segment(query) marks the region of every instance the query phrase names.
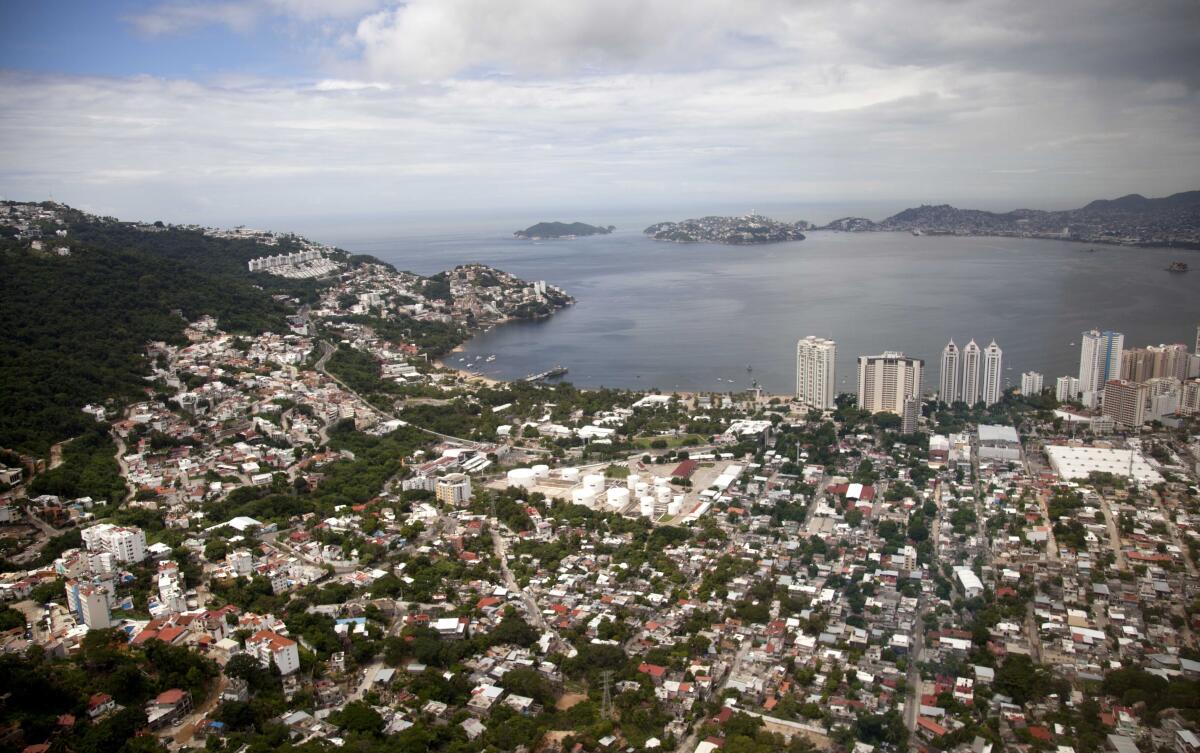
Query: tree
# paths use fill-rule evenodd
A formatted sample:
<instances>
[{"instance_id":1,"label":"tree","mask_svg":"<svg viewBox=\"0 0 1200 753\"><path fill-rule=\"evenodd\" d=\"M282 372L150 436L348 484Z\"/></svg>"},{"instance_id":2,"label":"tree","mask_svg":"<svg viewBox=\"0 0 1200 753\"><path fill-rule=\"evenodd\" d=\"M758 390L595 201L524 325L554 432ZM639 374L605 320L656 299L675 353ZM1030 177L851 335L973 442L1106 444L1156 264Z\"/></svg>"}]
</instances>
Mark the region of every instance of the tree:
<instances>
[{"instance_id":1,"label":"tree","mask_svg":"<svg viewBox=\"0 0 1200 753\"><path fill-rule=\"evenodd\" d=\"M330 716L330 720L340 728L355 733L376 736L382 732L384 725L383 719L370 705L363 701L353 701Z\"/></svg>"}]
</instances>

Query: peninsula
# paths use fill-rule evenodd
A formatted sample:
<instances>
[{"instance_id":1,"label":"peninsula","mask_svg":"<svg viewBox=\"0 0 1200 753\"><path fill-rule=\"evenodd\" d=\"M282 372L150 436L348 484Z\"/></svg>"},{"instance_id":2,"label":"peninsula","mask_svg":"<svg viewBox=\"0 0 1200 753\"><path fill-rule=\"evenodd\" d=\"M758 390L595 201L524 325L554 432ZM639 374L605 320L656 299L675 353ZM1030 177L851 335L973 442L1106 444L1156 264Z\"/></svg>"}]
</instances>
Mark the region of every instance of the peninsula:
<instances>
[{"instance_id":1,"label":"peninsula","mask_svg":"<svg viewBox=\"0 0 1200 753\"><path fill-rule=\"evenodd\" d=\"M1113 200L1097 200L1077 209L1058 211L1019 209L1003 213L971 209L961 209L948 205L926 205L907 209L878 222L859 217L843 217L816 229L850 232L907 231L917 235L991 236L1055 239L1108 244L1170 246L1200 249L1200 191L1188 191L1161 198L1147 198L1138 194L1130 194Z\"/></svg>"},{"instance_id":2,"label":"peninsula","mask_svg":"<svg viewBox=\"0 0 1200 753\"><path fill-rule=\"evenodd\" d=\"M546 239L566 239L584 236L611 234L616 226L595 226L580 222L567 223L554 221L555 222L540 222L525 229L514 231L514 238L535 240Z\"/></svg>"},{"instance_id":3,"label":"peninsula","mask_svg":"<svg viewBox=\"0 0 1200 753\"><path fill-rule=\"evenodd\" d=\"M678 222L662 222L646 228L643 232L655 240L683 243L716 243L730 245L751 245L804 240L803 230L809 229L809 223L802 221L794 223L781 222L752 213L741 217L708 216L697 219L689 219Z\"/></svg>"}]
</instances>

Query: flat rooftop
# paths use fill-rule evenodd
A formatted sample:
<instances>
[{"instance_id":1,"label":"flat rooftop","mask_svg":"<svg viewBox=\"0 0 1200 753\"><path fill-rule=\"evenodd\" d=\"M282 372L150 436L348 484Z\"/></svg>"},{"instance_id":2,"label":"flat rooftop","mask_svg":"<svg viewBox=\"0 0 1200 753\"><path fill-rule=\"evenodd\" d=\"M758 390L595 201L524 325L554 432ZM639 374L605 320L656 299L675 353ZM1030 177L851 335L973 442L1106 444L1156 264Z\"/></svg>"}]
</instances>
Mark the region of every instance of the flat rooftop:
<instances>
[{"instance_id":1,"label":"flat rooftop","mask_svg":"<svg viewBox=\"0 0 1200 753\"><path fill-rule=\"evenodd\" d=\"M1141 484L1153 485L1165 479L1151 466L1141 454L1133 450L1049 445L1045 449L1052 468L1066 481L1086 480L1093 471L1103 472L1126 478L1132 477Z\"/></svg>"}]
</instances>

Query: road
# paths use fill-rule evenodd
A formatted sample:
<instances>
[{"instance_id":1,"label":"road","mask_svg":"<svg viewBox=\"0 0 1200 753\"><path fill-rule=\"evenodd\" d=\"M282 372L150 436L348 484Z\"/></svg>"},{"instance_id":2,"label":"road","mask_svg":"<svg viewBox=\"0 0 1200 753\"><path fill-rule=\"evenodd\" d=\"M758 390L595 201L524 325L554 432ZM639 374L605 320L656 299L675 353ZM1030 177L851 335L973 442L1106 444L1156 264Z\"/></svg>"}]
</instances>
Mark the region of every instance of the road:
<instances>
[{"instance_id":1,"label":"road","mask_svg":"<svg viewBox=\"0 0 1200 753\"><path fill-rule=\"evenodd\" d=\"M491 523L493 527L492 537L494 552L499 562L506 587L521 598L526 607L526 611L531 615L538 628L544 632L548 632L552 636L551 651L560 650L565 652L568 646L555 629L549 624L532 594L520 586L508 565L508 555L506 534L510 533L505 525L496 519L492 519Z\"/></svg>"},{"instance_id":2,"label":"road","mask_svg":"<svg viewBox=\"0 0 1200 753\"><path fill-rule=\"evenodd\" d=\"M327 371L325 367L328 361L337 348L323 339L320 343L323 352L315 364L315 368L321 373L330 378L344 390L357 398L372 411L389 419L399 421L417 430L440 438L444 440L471 446L477 446L480 442L445 434L407 422L394 414L376 407L334 375Z\"/></svg>"},{"instance_id":3,"label":"road","mask_svg":"<svg viewBox=\"0 0 1200 753\"><path fill-rule=\"evenodd\" d=\"M741 665L752 647L753 640L747 637L740 647L728 671L719 686L714 687L710 697L718 700L731 679L740 672ZM688 752L693 751L699 743L700 723L695 723L688 736L676 746L676 750Z\"/></svg>"}]
</instances>

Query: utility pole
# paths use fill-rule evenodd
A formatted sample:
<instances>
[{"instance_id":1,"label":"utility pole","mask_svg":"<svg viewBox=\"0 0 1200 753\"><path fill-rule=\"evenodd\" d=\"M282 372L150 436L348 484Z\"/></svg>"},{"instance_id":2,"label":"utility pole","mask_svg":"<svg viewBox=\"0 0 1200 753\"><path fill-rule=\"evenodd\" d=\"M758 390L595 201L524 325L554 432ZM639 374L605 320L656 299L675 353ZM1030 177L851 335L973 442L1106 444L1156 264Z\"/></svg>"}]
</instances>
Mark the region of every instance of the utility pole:
<instances>
[{"instance_id":1,"label":"utility pole","mask_svg":"<svg viewBox=\"0 0 1200 753\"><path fill-rule=\"evenodd\" d=\"M603 687L603 694L602 699L601 714L603 718L612 720L613 716L613 711L611 694L610 689L610 682L613 675L613 670L605 670L601 672Z\"/></svg>"}]
</instances>

